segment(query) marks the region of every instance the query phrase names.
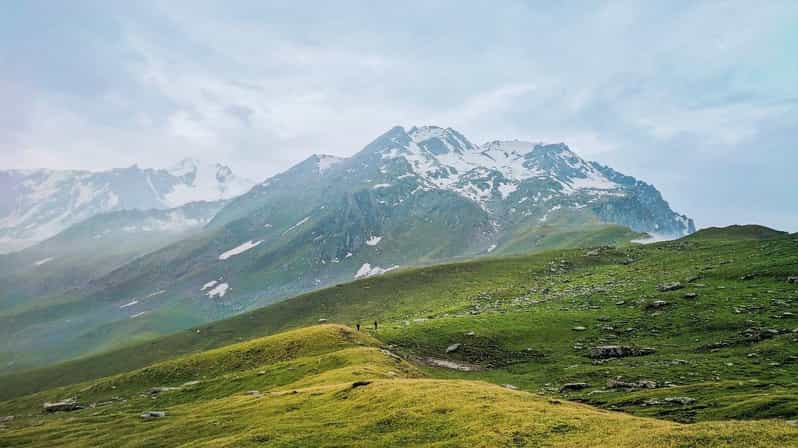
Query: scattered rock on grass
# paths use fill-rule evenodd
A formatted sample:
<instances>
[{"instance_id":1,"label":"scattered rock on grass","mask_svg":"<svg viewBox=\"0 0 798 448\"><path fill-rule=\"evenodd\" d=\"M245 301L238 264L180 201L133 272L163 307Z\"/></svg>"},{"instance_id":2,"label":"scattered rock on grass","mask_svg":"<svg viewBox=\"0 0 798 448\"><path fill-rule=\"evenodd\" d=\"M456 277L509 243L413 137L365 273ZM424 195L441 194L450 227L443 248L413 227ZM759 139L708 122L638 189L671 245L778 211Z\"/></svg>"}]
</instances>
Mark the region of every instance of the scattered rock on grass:
<instances>
[{"instance_id":1,"label":"scattered rock on grass","mask_svg":"<svg viewBox=\"0 0 798 448\"><path fill-rule=\"evenodd\" d=\"M649 399L644 402L645 405L658 405L669 404L688 405L693 403L697 400L689 397L667 397L661 400L657 399Z\"/></svg>"},{"instance_id":2,"label":"scattered rock on grass","mask_svg":"<svg viewBox=\"0 0 798 448\"><path fill-rule=\"evenodd\" d=\"M689 299L696 299L698 296L698 294L694 292L688 292L683 295L684 298Z\"/></svg>"},{"instance_id":3,"label":"scattered rock on grass","mask_svg":"<svg viewBox=\"0 0 798 448\"><path fill-rule=\"evenodd\" d=\"M71 398L56 402L46 402L42 405L45 412L66 412L78 410L84 408L73 398Z\"/></svg>"},{"instance_id":4,"label":"scattered rock on grass","mask_svg":"<svg viewBox=\"0 0 798 448\"><path fill-rule=\"evenodd\" d=\"M683 285L679 282L669 282L671 283L666 283L658 285L657 287L658 291L662 292L673 291L684 288L683 287Z\"/></svg>"},{"instance_id":5,"label":"scattered rock on grass","mask_svg":"<svg viewBox=\"0 0 798 448\"><path fill-rule=\"evenodd\" d=\"M141 418L146 419L153 419L162 418L166 416L167 415L165 411L144 411L140 416Z\"/></svg>"},{"instance_id":6,"label":"scattered rock on grass","mask_svg":"<svg viewBox=\"0 0 798 448\"><path fill-rule=\"evenodd\" d=\"M599 346L591 348L590 356L591 358L598 359L617 358L635 356L642 356L654 353L656 350L653 348L637 347L613 345L608 345L604 346Z\"/></svg>"},{"instance_id":7,"label":"scattered rock on grass","mask_svg":"<svg viewBox=\"0 0 798 448\"><path fill-rule=\"evenodd\" d=\"M574 331L585 331L586 329L586 327L582 326L576 326L571 329Z\"/></svg>"},{"instance_id":8,"label":"scattered rock on grass","mask_svg":"<svg viewBox=\"0 0 798 448\"><path fill-rule=\"evenodd\" d=\"M456 344L449 345L446 349L446 353L452 353L457 351L461 348L462 344L458 343L454 343Z\"/></svg>"},{"instance_id":9,"label":"scattered rock on grass","mask_svg":"<svg viewBox=\"0 0 798 448\"><path fill-rule=\"evenodd\" d=\"M590 387L590 384L582 382L579 382L575 383L569 383L565 384L560 388L560 392L575 391L581 390Z\"/></svg>"},{"instance_id":10,"label":"scattered rock on grass","mask_svg":"<svg viewBox=\"0 0 798 448\"><path fill-rule=\"evenodd\" d=\"M657 384L655 381L647 380L643 380L636 382L626 382L618 380L613 380L611 379L607 381L607 388L612 389L638 388L641 389L652 389L657 388Z\"/></svg>"}]
</instances>

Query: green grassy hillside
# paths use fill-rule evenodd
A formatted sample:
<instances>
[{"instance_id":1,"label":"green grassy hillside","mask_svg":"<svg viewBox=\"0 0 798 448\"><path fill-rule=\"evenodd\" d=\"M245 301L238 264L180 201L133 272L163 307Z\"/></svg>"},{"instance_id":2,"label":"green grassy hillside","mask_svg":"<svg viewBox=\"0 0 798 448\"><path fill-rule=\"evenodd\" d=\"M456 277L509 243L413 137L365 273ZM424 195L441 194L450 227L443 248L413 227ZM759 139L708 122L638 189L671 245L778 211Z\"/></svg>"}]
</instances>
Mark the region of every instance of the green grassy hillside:
<instances>
[{"instance_id":1,"label":"green grassy hillside","mask_svg":"<svg viewBox=\"0 0 798 448\"><path fill-rule=\"evenodd\" d=\"M75 447L96 446L135 447L186 446L198 447L301 446L335 447L416 446L459 447L531 446L706 447L744 446L751 447L792 446L798 444L798 428L779 421L713 422L688 425L598 410L589 406L548 398L479 381L433 379L382 347L377 339L343 326L322 325L228 346L224 348L160 363L143 369L33 395L0 404L0 413L19 416L0 425L0 447ZM73 396L88 407L82 410L44 415L40 413L41 402ZM161 418L145 419L139 415L153 410L166 413Z\"/></svg>"},{"instance_id":2,"label":"green grassy hillside","mask_svg":"<svg viewBox=\"0 0 798 448\"><path fill-rule=\"evenodd\" d=\"M245 314L163 338L52 367L0 378L0 407L0 414L37 414L41 402L74 395L101 402L109 384L127 393L232 375L243 379L215 384L212 396L221 398L245 389L322 387L307 403L342 415L338 443L346 445L365 430L348 419L361 419L365 426L377 411L365 405L351 409L336 402L335 395L359 378L380 379L361 400L408 402L412 413L434 422L436 404L419 402L426 387L464 395L483 394L487 413L521 426L527 424L501 412L503 408L549 413L549 399L578 401L601 408L665 420L642 420L642 425L663 430L646 436L664 446L750 446L739 434L784 434L786 425L760 422L741 424L737 420L798 420L798 285L787 280L798 273L798 236L784 235L763 239L744 231L721 238L699 236L644 246L566 250L405 270L321 290ZM291 396L275 394L258 418L281 430L267 435L275 446L301 446L304 440L289 431L278 410L298 406L311 431L324 419ZM255 348L290 336L252 339L297 328L303 340L314 341L310 332L329 327L349 335L317 343L273 351ZM452 446L504 444L504 433L489 435L487 429L466 427L440 416L454 431ZM383 445L420 443L424 434L436 434L430 442L448 440L435 428L415 433L400 421L396 431L368 431ZM238 422L237 411L224 410L220 402L206 409L189 396L174 402L180 411L228 415L225 421ZM303 359L304 367L286 368L270 383L256 372L294 357ZM644 355L608 359L592 356L597 346L620 345ZM16 435L31 433L30 440L38 442L45 432L64 430L47 418L39 429L21 426ZM579 438L542 437L532 429L524 443L578 443ZM331 345L339 352L331 366L347 365L349 370L336 370L315 359ZM357 334L339 327L315 326L320 319L351 326L360 322L365 330ZM224 442L214 433L207 443L246 446L248 440L234 437ZM136 445L133 426L125 430L114 427L114 433ZM473 419L464 402L445 413ZM564 402L565 408L620 417ZM419 384L381 383L385 378L404 378ZM166 432L179 422L157 420ZM507 384L533 395L495 388ZM370 327L374 319L381 324L376 332ZM400 359L380 351L385 346ZM786 438L772 446L789 446ZM129 424L140 424L134 414ZM685 427L671 422L695 423Z\"/></svg>"}]
</instances>

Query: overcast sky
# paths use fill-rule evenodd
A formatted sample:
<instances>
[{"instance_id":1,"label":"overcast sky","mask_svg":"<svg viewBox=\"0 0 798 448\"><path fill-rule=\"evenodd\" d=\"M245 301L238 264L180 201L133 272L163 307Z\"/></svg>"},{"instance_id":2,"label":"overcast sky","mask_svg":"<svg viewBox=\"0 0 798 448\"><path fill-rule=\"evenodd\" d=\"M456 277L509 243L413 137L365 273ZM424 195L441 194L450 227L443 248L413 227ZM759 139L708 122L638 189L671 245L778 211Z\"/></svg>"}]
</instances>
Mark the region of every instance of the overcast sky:
<instances>
[{"instance_id":1,"label":"overcast sky","mask_svg":"<svg viewBox=\"0 0 798 448\"><path fill-rule=\"evenodd\" d=\"M695 218L699 226L755 222L798 232L798 1L564 2L366 1L162 1L25 1L5 3L0 23L0 169L41 167L100 169L123 166L166 167L185 157L229 164L236 172L260 181L317 152L350 156L391 126L431 124L455 128L477 143L495 139L524 139L567 143L575 152L656 185L675 210Z\"/></svg>"}]
</instances>

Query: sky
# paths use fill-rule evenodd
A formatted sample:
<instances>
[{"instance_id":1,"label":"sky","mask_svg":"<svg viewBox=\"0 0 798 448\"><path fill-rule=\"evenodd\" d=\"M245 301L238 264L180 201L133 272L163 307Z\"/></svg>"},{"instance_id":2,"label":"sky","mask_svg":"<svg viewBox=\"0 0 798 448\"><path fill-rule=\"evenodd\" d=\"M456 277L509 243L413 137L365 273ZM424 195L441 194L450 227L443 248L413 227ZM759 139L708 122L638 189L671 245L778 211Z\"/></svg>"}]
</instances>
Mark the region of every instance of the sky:
<instances>
[{"instance_id":1,"label":"sky","mask_svg":"<svg viewBox=\"0 0 798 448\"><path fill-rule=\"evenodd\" d=\"M227 164L246 177L261 181L316 153L350 156L392 126L431 125L455 128L476 143L499 139L564 142L579 154L655 185L675 210L694 218L699 227L755 222L798 232L798 1L610 1L606 2L482 1L220 1L184 0L122 2L29 0L5 5L0 26L0 169L42 167L98 170L124 166L167 167L186 157Z\"/></svg>"}]
</instances>

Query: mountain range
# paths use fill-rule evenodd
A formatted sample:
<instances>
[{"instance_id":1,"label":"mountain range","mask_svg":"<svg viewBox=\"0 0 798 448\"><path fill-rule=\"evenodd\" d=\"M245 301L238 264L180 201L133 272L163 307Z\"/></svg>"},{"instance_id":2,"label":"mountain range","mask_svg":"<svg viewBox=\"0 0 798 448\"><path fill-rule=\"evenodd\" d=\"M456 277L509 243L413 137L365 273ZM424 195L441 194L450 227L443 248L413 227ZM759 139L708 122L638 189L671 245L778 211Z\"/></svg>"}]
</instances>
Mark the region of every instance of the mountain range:
<instances>
[{"instance_id":1,"label":"mountain range","mask_svg":"<svg viewBox=\"0 0 798 448\"><path fill-rule=\"evenodd\" d=\"M453 129L427 126L390 129L349 159L318 154L222 203L209 203L189 233L141 251L130 251L94 276L81 276L66 287L53 279L58 287L35 285L3 300L7 305L0 308L0 328L9 347L0 360L14 369L73 357L211 321L318 288L407 267L483 255L518 254L555 248L624 244L647 236L678 237L694 232L694 221L673 211L655 187L597 163L585 161L565 145L515 141L493 141L478 146ZM102 179L115 179L118 172L133 171L131 184L107 182L108 188L92 188L93 195L79 195L80 187L63 187L48 196L49 207L59 212L45 213L35 204L26 206L38 220L20 219L21 212L10 213L16 226L5 225L8 235L25 239L24 222L69 222L82 220L69 214L119 208L164 208L196 199L227 199L248 185L218 165L214 183L198 182L208 177L191 162L176 169L157 171L134 168L103 173ZM0 258L0 264L45 267L59 258L40 243L23 262ZM107 225L120 215L94 214L91 227ZM101 185L75 174L77 185ZM18 197L31 198L48 189L41 187ZM129 198L139 198L147 206L135 207ZM65 233L55 238L79 242ZM6 205L6 210L22 210L26 207ZM116 222L112 228L136 227ZM0 280L11 284L17 277L11 276ZM76 195L93 201L75 201ZM164 180L148 182L158 175Z\"/></svg>"},{"instance_id":2,"label":"mountain range","mask_svg":"<svg viewBox=\"0 0 798 448\"><path fill-rule=\"evenodd\" d=\"M0 254L21 250L53 236L73 225L99 214L113 211L137 209L141 210L174 208L195 201L210 201L228 199L244 193L255 183L233 174L231 168L221 165L205 165L191 159L187 159L168 169L144 169L137 166L100 172L55 170L14 170L0 171L0 191L4 192L0 199Z\"/></svg>"}]
</instances>

